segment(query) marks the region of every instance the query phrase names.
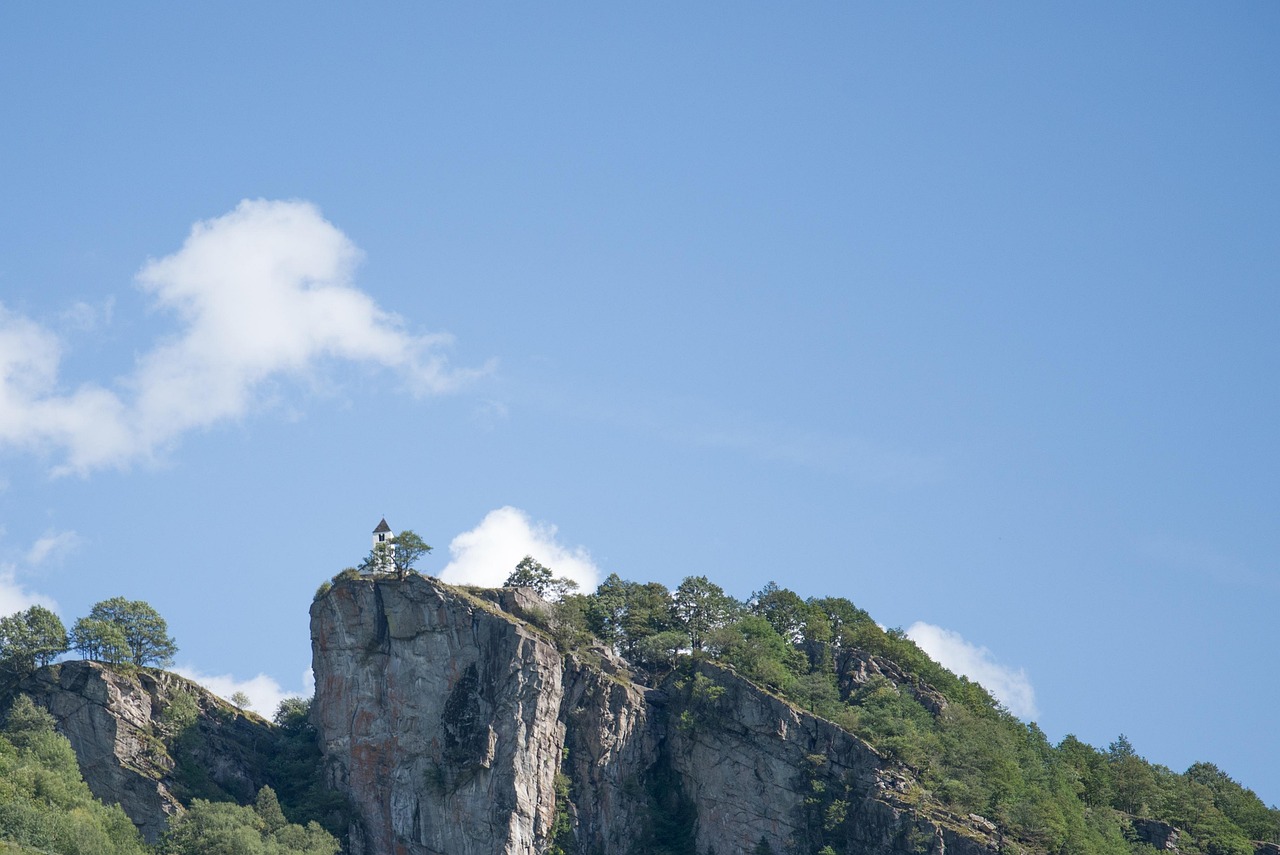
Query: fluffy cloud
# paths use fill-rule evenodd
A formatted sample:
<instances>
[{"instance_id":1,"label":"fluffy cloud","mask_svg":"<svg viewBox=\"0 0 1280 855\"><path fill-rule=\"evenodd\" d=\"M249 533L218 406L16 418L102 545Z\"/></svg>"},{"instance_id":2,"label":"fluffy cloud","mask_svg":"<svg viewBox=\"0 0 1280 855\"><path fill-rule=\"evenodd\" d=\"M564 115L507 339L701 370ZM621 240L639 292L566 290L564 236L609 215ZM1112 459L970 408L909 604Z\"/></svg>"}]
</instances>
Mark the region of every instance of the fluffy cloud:
<instances>
[{"instance_id":1,"label":"fluffy cloud","mask_svg":"<svg viewBox=\"0 0 1280 855\"><path fill-rule=\"evenodd\" d=\"M0 564L0 616L7 616L26 609L33 605L41 605L52 610L57 611L57 604L48 597L28 590L15 579L16 569L12 564Z\"/></svg>"},{"instance_id":2,"label":"fluffy cloud","mask_svg":"<svg viewBox=\"0 0 1280 855\"><path fill-rule=\"evenodd\" d=\"M577 582L583 590L594 590L598 583L599 571L583 546L568 548L556 540L557 528L549 523L532 521L523 510L507 506L489 512L476 528L458 535L450 543L451 562L441 571L440 577L444 582L492 587L500 586L522 558L528 554L552 569L555 575L569 578Z\"/></svg>"},{"instance_id":3,"label":"fluffy cloud","mask_svg":"<svg viewBox=\"0 0 1280 855\"><path fill-rule=\"evenodd\" d=\"M195 224L179 252L147 263L138 274L138 285L154 299L155 306L178 317L179 329L140 357L133 372L111 389L91 382L65 392L57 377L64 344L49 329L0 307L0 445L65 453L65 462L55 471L83 473L152 456L184 433L244 415L258 403L264 382L277 377L306 378L331 359L359 362L396 370L416 395L448 392L480 372L451 370L439 351L450 342L447 336L410 334L399 319L351 284L351 274L361 255L353 243L307 202L245 201L225 216Z\"/></svg>"},{"instance_id":4,"label":"fluffy cloud","mask_svg":"<svg viewBox=\"0 0 1280 855\"><path fill-rule=\"evenodd\" d=\"M176 673L202 686L220 697L227 700L238 691L243 692L250 700L249 709L267 718L271 718L275 713L281 701L288 697L311 697L314 692L314 682L309 667L303 675L304 689L299 691L287 691L272 677L261 673L252 678L241 680L229 674L217 675L204 674L195 668L184 666L173 669Z\"/></svg>"},{"instance_id":5,"label":"fluffy cloud","mask_svg":"<svg viewBox=\"0 0 1280 855\"><path fill-rule=\"evenodd\" d=\"M917 622L907 629L907 635L932 658L955 673L961 674L981 684L1013 714L1026 720L1034 720L1039 714L1032 685L1023 668L1015 670L996 661L989 649L967 642L959 633L923 622Z\"/></svg>"}]
</instances>

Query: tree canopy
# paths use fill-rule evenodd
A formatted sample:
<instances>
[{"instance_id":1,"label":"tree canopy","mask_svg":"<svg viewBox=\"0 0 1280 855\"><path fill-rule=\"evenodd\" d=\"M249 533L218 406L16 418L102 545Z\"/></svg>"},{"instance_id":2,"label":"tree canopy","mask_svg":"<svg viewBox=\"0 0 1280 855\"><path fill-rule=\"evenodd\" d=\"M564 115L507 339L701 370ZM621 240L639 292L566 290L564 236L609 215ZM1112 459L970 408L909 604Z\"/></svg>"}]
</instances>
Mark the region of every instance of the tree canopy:
<instances>
[{"instance_id":1,"label":"tree canopy","mask_svg":"<svg viewBox=\"0 0 1280 855\"><path fill-rule=\"evenodd\" d=\"M68 636L62 621L51 610L39 605L34 605L23 611L0 619L0 671L10 678L19 678L50 662L57 656L68 649Z\"/></svg>"},{"instance_id":2,"label":"tree canopy","mask_svg":"<svg viewBox=\"0 0 1280 855\"><path fill-rule=\"evenodd\" d=\"M541 597L559 600L579 587L577 582L565 577L555 577L552 570L535 559L530 555L526 555L520 560L504 582L504 587L524 587L531 588Z\"/></svg>"},{"instance_id":3,"label":"tree canopy","mask_svg":"<svg viewBox=\"0 0 1280 855\"><path fill-rule=\"evenodd\" d=\"M405 529L389 541L375 543L358 568L360 573L395 573L399 578L404 579L420 559L431 552L433 548L411 529Z\"/></svg>"},{"instance_id":4,"label":"tree canopy","mask_svg":"<svg viewBox=\"0 0 1280 855\"><path fill-rule=\"evenodd\" d=\"M171 664L178 647L169 635L166 621L145 601L129 600L123 597L114 597L94 605L84 622L78 621L74 631L78 648L85 652L93 648L109 661L126 661L134 665L163 667ZM123 652L119 649L118 643L122 637L124 643ZM122 660L112 658L124 653Z\"/></svg>"}]
</instances>

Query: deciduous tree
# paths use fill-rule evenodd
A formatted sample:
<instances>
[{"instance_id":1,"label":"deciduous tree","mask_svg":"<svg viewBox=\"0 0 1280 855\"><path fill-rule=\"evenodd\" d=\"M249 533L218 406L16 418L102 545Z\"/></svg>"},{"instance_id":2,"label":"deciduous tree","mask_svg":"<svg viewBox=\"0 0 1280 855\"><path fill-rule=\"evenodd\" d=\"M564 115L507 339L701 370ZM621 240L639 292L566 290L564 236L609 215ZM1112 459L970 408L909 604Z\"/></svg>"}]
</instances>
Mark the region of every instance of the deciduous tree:
<instances>
[{"instance_id":1,"label":"deciduous tree","mask_svg":"<svg viewBox=\"0 0 1280 855\"><path fill-rule=\"evenodd\" d=\"M0 619L0 668L11 676L25 676L37 667L50 663L56 656L68 650L68 639L64 625L57 615L43 606L34 605L26 610Z\"/></svg>"},{"instance_id":2,"label":"deciduous tree","mask_svg":"<svg viewBox=\"0 0 1280 855\"><path fill-rule=\"evenodd\" d=\"M705 576L691 576L685 578L673 595L672 606L677 625L685 634L693 651L701 651L710 632L732 621L740 611L739 603L725 593L723 589Z\"/></svg>"},{"instance_id":3,"label":"deciduous tree","mask_svg":"<svg viewBox=\"0 0 1280 855\"><path fill-rule=\"evenodd\" d=\"M391 554L392 564L398 577L402 579L406 578L409 571L413 569L417 561L432 551L432 547L425 543L421 537L411 530L407 529L392 538L393 549Z\"/></svg>"},{"instance_id":4,"label":"deciduous tree","mask_svg":"<svg viewBox=\"0 0 1280 855\"><path fill-rule=\"evenodd\" d=\"M114 664L120 664L129 660L129 647L124 631L120 626L112 622L88 617L77 619L70 634L70 646L81 654L82 658Z\"/></svg>"},{"instance_id":5,"label":"deciduous tree","mask_svg":"<svg viewBox=\"0 0 1280 855\"><path fill-rule=\"evenodd\" d=\"M168 635L167 623L154 608L144 601L132 601L118 596L95 604L90 613L89 618L117 625L123 634L128 652L128 659L134 665L163 667L169 665L177 651L174 639Z\"/></svg>"}]
</instances>

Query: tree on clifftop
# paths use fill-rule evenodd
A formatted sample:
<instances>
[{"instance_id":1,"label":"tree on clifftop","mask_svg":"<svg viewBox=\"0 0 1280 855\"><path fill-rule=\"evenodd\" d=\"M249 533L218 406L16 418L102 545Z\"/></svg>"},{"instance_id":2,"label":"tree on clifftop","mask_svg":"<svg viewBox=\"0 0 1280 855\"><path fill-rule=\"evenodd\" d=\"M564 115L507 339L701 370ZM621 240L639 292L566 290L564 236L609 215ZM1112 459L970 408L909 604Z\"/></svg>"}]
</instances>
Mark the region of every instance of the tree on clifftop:
<instances>
[{"instance_id":1,"label":"tree on clifftop","mask_svg":"<svg viewBox=\"0 0 1280 855\"><path fill-rule=\"evenodd\" d=\"M394 568L399 578L404 579L419 559L431 552L432 547L428 545L412 530L406 529L392 539L393 549L392 556Z\"/></svg>"},{"instance_id":2,"label":"tree on clifftop","mask_svg":"<svg viewBox=\"0 0 1280 855\"><path fill-rule=\"evenodd\" d=\"M128 660L129 656L128 644L122 629L116 623L85 617L77 619L70 633L70 646L81 654L83 658L113 664L120 664Z\"/></svg>"},{"instance_id":3,"label":"tree on clifftop","mask_svg":"<svg viewBox=\"0 0 1280 855\"><path fill-rule=\"evenodd\" d=\"M167 622L145 601L131 601L119 596L97 603L91 611L88 619L116 625L123 635L128 655L128 661L135 665L164 667L170 664L177 650L174 640L168 635Z\"/></svg>"},{"instance_id":4,"label":"tree on clifftop","mask_svg":"<svg viewBox=\"0 0 1280 855\"><path fill-rule=\"evenodd\" d=\"M366 574L395 572L398 577L403 580L413 568L417 561L433 549L421 537L411 530L406 529L389 541L376 543L358 568L361 573Z\"/></svg>"},{"instance_id":5,"label":"tree on clifftop","mask_svg":"<svg viewBox=\"0 0 1280 855\"><path fill-rule=\"evenodd\" d=\"M58 616L44 606L34 605L26 610L0 619L0 669L12 676L20 677L52 661L55 657L68 649L68 640L65 628Z\"/></svg>"},{"instance_id":6,"label":"tree on clifftop","mask_svg":"<svg viewBox=\"0 0 1280 855\"><path fill-rule=\"evenodd\" d=\"M551 569L540 563L530 555L526 555L518 563L504 583L504 587L530 587L541 597L560 601L568 594L578 589L578 583L566 577L554 577Z\"/></svg>"}]
</instances>

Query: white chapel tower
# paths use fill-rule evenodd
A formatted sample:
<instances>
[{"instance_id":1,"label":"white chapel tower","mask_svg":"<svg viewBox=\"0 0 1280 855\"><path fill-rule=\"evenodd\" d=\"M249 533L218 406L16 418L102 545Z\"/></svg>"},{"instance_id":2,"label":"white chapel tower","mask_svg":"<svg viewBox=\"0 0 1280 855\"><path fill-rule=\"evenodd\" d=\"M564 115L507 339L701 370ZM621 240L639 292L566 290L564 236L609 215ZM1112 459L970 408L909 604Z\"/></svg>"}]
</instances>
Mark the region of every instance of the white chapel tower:
<instances>
[{"instance_id":1,"label":"white chapel tower","mask_svg":"<svg viewBox=\"0 0 1280 855\"><path fill-rule=\"evenodd\" d=\"M372 546L376 550L380 544L384 544L384 548L392 549L394 545L390 542L394 539L394 534L383 517L372 533Z\"/></svg>"},{"instance_id":2,"label":"white chapel tower","mask_svg":"<svg viewBox=\"0 0 1280 855\"><path fill-rule=\"evenodd\" d=\"M392 540L396 537L383 517L372 533L372 552L373 562L362 566L362 572L366 575L375 572L389 572L394 569L395 544Z\"/></svg>"}]
</instances>

